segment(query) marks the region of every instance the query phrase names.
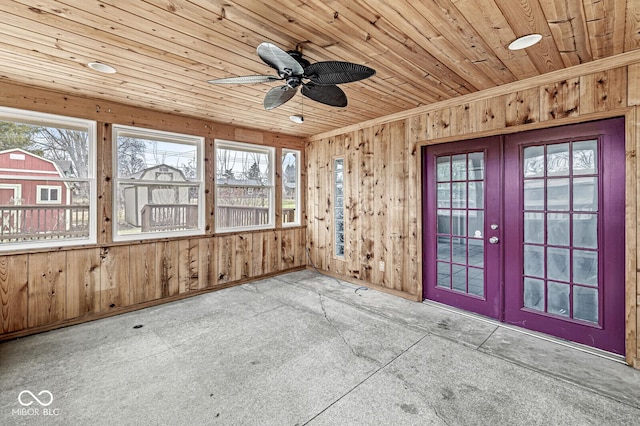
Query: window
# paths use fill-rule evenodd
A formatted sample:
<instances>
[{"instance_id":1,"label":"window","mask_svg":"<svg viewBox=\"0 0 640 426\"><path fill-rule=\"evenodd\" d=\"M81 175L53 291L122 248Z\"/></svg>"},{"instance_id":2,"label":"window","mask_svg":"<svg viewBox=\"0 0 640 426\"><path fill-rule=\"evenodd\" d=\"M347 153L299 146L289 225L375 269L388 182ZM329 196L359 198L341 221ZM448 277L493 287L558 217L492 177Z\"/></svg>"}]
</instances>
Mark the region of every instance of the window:
<instances>
[{"instance_id":1,"label":"window","mask_svg":"<svg viewBox=\"0 0 640 426\"><path fill-rule=\"evenodd\" d=\"M200 235L204 233L204 188L202 180L203 172L203 151L204 139L200 137L124 126L113 126L115 180L114 185L114 241L188 235Z\"/></svg>"},{"instance_id":2,"label":"window","mask_svg":"<svg viewBox=\"0 0 640 426\"><path fill-rule=\"evenodd\" d=\"M271 147L219 140L215 140L216 192L215 203L216 207L215 224L216 231L226 231L274 228L274 207L275 203L274 186L274 165L275 149Z\"/></svg>"},{"instance_id":3,"label":"window","mask_svg":"<svg viewBox=\"0 0 640 426\"><path fill-rule=\"evenodd\" d=\"M65 246L79 244L96 243L96 186L95 169L96 125L93 121L0 107L0 250L8 250Z\"/></svg>"},{"instance_id":4,"label":"window","mask_svg":"<svg viewBox=\"0 0 640 426\"><path fill-rule=\"evenodd\" d=\"M282 222L283 226L293 226L300 225L300 190L299 186L300 178L300 171L299 167L300 151L284 149L282 151Z\"/></svg>"},{"instance_id":5,"label":"window","mask_svg":"<svg viewBox=\"0 0 640 426\"><path fill-rule=\"evenodd\" d=\"M337 257L344 258L344 243L345 239L344 230L344 187L343 183L344 177L344 159L340 158L336 158L334 161L334 212L335 246L335 256Z\"/></svg>"},{"instance_id":6,"label":"window","mask_svg":"<svg viewBox=\"0 0 640 426\"><path fill-rule=\"evenodd\" d=\"M37 204L61 204L61 199L60 194L61 190L61 186L55 186L37 185L36 189L37 199Z\"/></svg>"}]
</instances>

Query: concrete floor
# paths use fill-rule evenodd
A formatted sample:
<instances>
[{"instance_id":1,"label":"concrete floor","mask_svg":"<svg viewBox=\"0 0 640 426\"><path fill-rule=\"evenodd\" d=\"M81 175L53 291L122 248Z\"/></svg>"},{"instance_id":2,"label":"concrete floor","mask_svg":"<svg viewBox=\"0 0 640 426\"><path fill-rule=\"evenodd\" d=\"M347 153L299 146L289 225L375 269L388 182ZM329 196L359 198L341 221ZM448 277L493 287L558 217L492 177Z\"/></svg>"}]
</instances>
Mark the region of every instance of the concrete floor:
<instances>
[{"instance_id":1,"label":"concrete floor","mask_svg":"<svg viewBox=\"0 0 640 426\"><path fill-rule=\"evenodd\" d=\"M431 304L413 302L371 290L363 290L311 271L300 271L139 311L0 344L0 424L121 425L405 425L555 425L640 425L640 372L621 363Z\"/></svg>"}]
</instances>

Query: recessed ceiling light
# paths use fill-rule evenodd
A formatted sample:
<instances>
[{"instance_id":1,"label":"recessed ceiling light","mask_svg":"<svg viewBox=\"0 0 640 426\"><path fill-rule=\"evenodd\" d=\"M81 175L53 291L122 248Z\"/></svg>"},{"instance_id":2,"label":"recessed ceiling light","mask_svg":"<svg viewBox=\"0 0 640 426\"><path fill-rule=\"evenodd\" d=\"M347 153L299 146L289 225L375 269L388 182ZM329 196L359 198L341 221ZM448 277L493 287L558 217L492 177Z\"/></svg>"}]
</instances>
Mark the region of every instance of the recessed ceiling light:
<instances>
[{"instance_id":1,"label":"recessed ceiling light","mask_svg":"<svg viewBox=\"0 0 640 426\"><path fill-rule=\"evenodd\" d=\"M538 34L531 34L520 37L509 44L508 49L513 50L518 50L527 48L532 46L539 42L542 38L542 35Z\"/></svg>"},{"instance_id":2,"label":"recessed ceiling light","mask_svg":"<svg viewBox=\"0 0 640 426\"><path fill-rule=\"evenodd\" d=\"M304 117L301 115L293 115L289 117L292 122L296 123L300 124L304 122Z\"/></svg>"},{"instance_id":3,"label":"recessed ceiling light","mask_svg":"<svg viewBox=\"0 0 640 426\"><path fill-rule=\"evenodd\" d=\"M116 73L116 69L113 67L109 65L97 62L92 62L87 65L91 68L96 71L109 74Z\"/></svg>"}]
</instances>

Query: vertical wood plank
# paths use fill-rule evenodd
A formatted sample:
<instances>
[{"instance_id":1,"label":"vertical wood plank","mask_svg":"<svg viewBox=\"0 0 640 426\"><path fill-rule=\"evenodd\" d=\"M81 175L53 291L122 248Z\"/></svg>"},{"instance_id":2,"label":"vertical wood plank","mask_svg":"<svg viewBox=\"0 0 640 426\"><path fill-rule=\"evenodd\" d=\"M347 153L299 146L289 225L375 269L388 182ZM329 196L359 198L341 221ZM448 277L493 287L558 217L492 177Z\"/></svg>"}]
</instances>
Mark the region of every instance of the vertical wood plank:
<instances>
[{"instance_id":1,"label":"vertical wood plank","mask_svg":"<svg viewBox=\"0 0 640 426\"><path fill-rule=\"evenodd\" d=\"M99 243L104 244L112 242L113 225L112 218L113 206L112 185L113 170L112 161L112 125L109 123L99 122L97 125L97 164L96 175L98 184L97 187L97 224L98 228L97 239Z\"/></svg>"},{"instance_id":2,"label":"vertical wood plank","mask_svg":"<svg viewBox=\"0 0 640 426\"><path fill-rule=\"evenodd\" d=\"M360 267L360 279L371 282L373 278L372 271L372 265L375 256L374 247L373 218L374 220L374 174L373 170L374 164L373 127L359 130L359 136L361 149L360 156L360 166L359 183L361 204L359 236L360 240L360 251L359 255Z\"/></svg>"},{"instance_id":3,"label":"vertical wood plank","mask_svg":"<svg viewBox=\"0 0 640 426\"><path fill-rule=\"evenodd\" d=\"M462 135L475 132L476 126L475 117L473 112L469 103L465 103L451 108L451 135Z\"/></svg>"},{"instance_id":4,"label":"vertical wood plank","mask_svg":"<svg viewBox=\"0 0 640 426\"><path fill-rule=\"evenodd\" d=\"M236 258L234 278L235 280L248 278L252 276L251 266L252 258L252 238L251 234L241 234L236 236L235 241L235 260Z\"/></svg>"},{"instance_id":5,"label":"vertical wood plank","mask_svg":"<svg viewBox=\"0 0 640 426\"><path fill-rule=\"evenodd\" d=\"M160 285L161 297L166 297L178 294L180 289L179 282L179 246L177 241L166 241L156 243L156 268L155 266L156 280Z\"/></svg>"},{"instance_id":6,"label":"vertical wood plank","mask_svg":"<svg viewBox=\"0 0 640 426\"><path fill-rule=\"evenodd\" d=\"M391 263L380 269L380 262L388 264L389 249L387 240L390 229L389 205L392 201L391 187L391 152L389 140L389 123L373 127L373 138L372 142L373 158L372 182L373 194L372 202L373 216L373 221L370 228L372 232L373 244L371 263L372 283L385 287L389 286L387 269L391 267Z\"/></svg>"},{"instance_id":7,"label":"vertical wood plank","mask_svg":"<svg viewBox=\"0 0 640 426\"><path fill-rule=\"evenodd\" d=\"M422 140L415 136L420 133L413 130L408 130L410 136L406 138L407 162L407 199L408 231L405 237L407 241L407 254L404 259L405 277L403 292L405 291L416 296L417 300L422 300L422 273L421 269L422 261L422 218L419 216L422 210L419 204L422 197L421 162L420 149L418 143ZM406 129L408 129L421 125L411 120Z\"/></svg>"},{"instance_id":8,"label":"vertical wood plank","mask_svg":"<svg viewBox=\"0 0 640 426\"><path fill-rule=\"evenodd\" d=\"M571 116L576 116L579 114L580 92L580 77L560 81L552 84L540 86L539 90L540 96L540 121L544 121L558 119Z\"/></svg>"},{"instance_id":9,"label":"vertical wood plank","mask_svg":"<svg viewBox=\"0 0 640 426\"><path fill-rule=\"evenodd\" d=\"M202 238L197 240L198 248L197 247L198 259L198 289L206 289L209 285L210 280L209 273L209 264L211 261L211 254L209 248L209 238Z\"/></svg>"},{"instance_id":10,"label":"vertical wood plank","mask_svg":"<svg viewBox=\"0 0 640 426\"><path fill-rule=\"evenodd\" d=\"M208 245L209 259L207 277L207 288L215 287L218 283L219 268L218 263L218 254L219 250L218 245L219 237L213 237L208 240Z\"/></svg>"},{"instance_id":11,"label":"vertical wood plank","mask_svg":"<svg viewBox=\"0 0 640 426\"><path fill-rule=\"evenodd\" d=\"M161 283L155 280L157 276L156 269L157 265L156 258L156 243L140 244L130 246L129 266L131 303L134 304L141 303L160 298L162 295Z\"/></svg>"},{"instance_id":12,"label":"vertical wood plank","mask_svg":"<svg viewBox=\"0 0 640 426\"><path fill-rule=\"evenodd\" d=\"M130 305L130 292L129 281L130 277L129 268L129 246L115 246L111 247L103 248L101 253L100 278L100 307L98 311L105 312L115 308L124 307Z\"/></svg>"},{"instance_id":13,"label":"vertical wood plank","mask_svg":"<svg viewBox=\"0 0 640 426\"><path fill-rule=\"evenodd\" d=\"M435 139L450 136L451 134L451 109L449 108L439 110L430 112L426 114L426 139Z\"/></svg>"},{"instance_id":14,"label":"vertical wood plank","mask_svg":"<svg viewBox=\"0 0 640 426\"><path fill-rule=\"evenodd\" d=\"M640 105L640 64L633 64L628 66L627 70L628 76L628 90L627 88L628 97L627 102L628 106L635 106Z\"/></svg>"},{"instance_id":15,"label":"vertical wood plank","mask_svg":"<svg viewBox=\"0 0 640 426\"><path fill-rule=\"evenodd\" d=\"M65 319L66 285L66 252L60 251L35 253L29 255L28 264L28 327L35 327L54 323Z\"/></svg>"},{"instance_id":16,"label":"vertical wood plank","mask_svg":"<svg viewBox=\"0 0 640 426\"><path fill-rule=\"evenodd\" d=\"M213 234L215 227L215 202L214 198L215 190L215 179L214 144L215 140L212 138L205 138L204 151L204 172L205 216L204 220L205 228L205 232L209 235Z\"/></svg>"},{"instance_id":17,"label":"vertical wood plank","mask_svg":"<svg viewBox=\"0 0 640 426\"><path fill-rule=\"evenodd\" d=\"M505 117L506 127L528 124L540 121L540 101L539 90L536 88L529 89L518 91L508 94L505 99L506 105Z\"/></svg>"},{"instance_id":18,"label":"vertical wood plank","mask_svg":"<svg viewBox=\"0 0 640 426\"><path fill-rule=\"evenodd\" d=\"M233 281L233 276L235 273L235 240L233 236L223 236L218 238L218 251L217 255L218 271L218 276L217 283L221 284Z\"/></svg>"},{"instance_id":19,"label":"vertical wood plank","mask_svg":"<svg viewBox=\"0 0 640 426\"><path fill-rule=\"evenodd\" d=\"M295 237L296 229L283 229L281 235L280 247L281 257L281 264L282 270L291 269L295 264Z\"/></svg>"},{"instance_id":20,"label":"vertical wood plank","mask_svg":"<svg viewBox=\"0 0 640 426\"><path fill-rule=\"evenodd\" d=\"M407 176L408 172L405 146L405 121L391 122L389 127L390 152L390 196L388 226L391 231L388 237L389 241L387 243L390 248L386 258L385 270L389 271L389 283L390 287L400 291L405 287L405 278L406 266L404 260L408 255L407 235L409 231L407 220Z\"/></svg>"},{"instance_id":21,"label":"vertical wood plank","mask_svg":"<svg viewBox=\"0 0 640 426\"><path fill-rule=\"evenodd\" d=\"M252 271L252 276L258 276L263 275L266 267L265 262L265 256L264 252L265 246L265 235L264 231L259 233L252 233L252 259L251 263Z\"/></svg>"},{"instance_id":22,"label":"vertical wood plank","mask_svg":"<svg viewBox=\"0 0 640 426\"><path fill-rule=\"evenodd\" d=\"M623 107L627 105L626 67L621 67L602 72L594 73L580 77L580 114L586 114L596 112L606 111Z\"/></svg>"},{"instance_id":23,"label":"vertical wood plank","mask_svg":"<svg viewBox=\"0 0 640 426\"><path fill-rule=\"evenodd\" d=\"M15 256L0 256L0 306L2 333L18 331L28 327L28 255L17 255Z\"/></svg>"},{"instance_id":24,"label":"vertical wood plank","mask_svg":"<svg viewBox=\"0 0 640 426\"><path fill-rule=\"evenodd\" d=\"M66 273L67 277L66 300L66 319L70 319L79 317L100 311L100 289L101 259L99 247L94 249L74 250L67 252Z\"/></svg>"},{"instance_id":25,"label":"vertical wood plank","mask_svg":"<svg viewBox=\"0 0 640 426\"><path fill-rule=\"evenodd\" d=\"M638 169L639 163L638 154L640 147L640 123L638 119L638 107L636 107L626 115L625 130L626 167L625 180L625 239L626 243L625 258L626 269L625 274L625 346L626 350L625 357L629 364L639 367L636 363L640 356L640 316L638 316L638 305L640 301L640 289L638 285L638 243L640 237L637 232L638 222L637 212L639 208L638 203L640 199L638 192L640 188L638 184Z\"/></svg>"},{"instance_id":26,"label":"vertical wood plank","mask_svg":"<svg viewBox=\"0 0 640 426\"><path fill-rule=\"evenodd\" d=\"M345 170L344 183L345 205L345 247L346 275L357 279L361 277L360 244L361 204L360 174L361 168L360 161L361 149L359 132L351 132L345 139Z\"/></svg>"}]
</instances>

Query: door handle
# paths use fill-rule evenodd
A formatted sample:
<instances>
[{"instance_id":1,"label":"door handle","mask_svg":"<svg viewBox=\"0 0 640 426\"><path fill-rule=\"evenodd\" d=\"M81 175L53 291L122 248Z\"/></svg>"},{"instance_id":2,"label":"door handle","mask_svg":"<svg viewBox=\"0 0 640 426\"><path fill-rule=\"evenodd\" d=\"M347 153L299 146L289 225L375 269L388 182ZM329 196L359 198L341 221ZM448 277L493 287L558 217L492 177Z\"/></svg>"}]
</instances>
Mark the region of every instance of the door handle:
<instances>
[{"instance_id":1,"label":"door handle","mask_svg":"<svg viewBox=\"0 0 640 426\"><path fill-rule=\"evenodd\" d=\"M499 238L495 236L489 238L489 243L492 244L497 244L499 242Z\"/></svg>"}]
</instances>

